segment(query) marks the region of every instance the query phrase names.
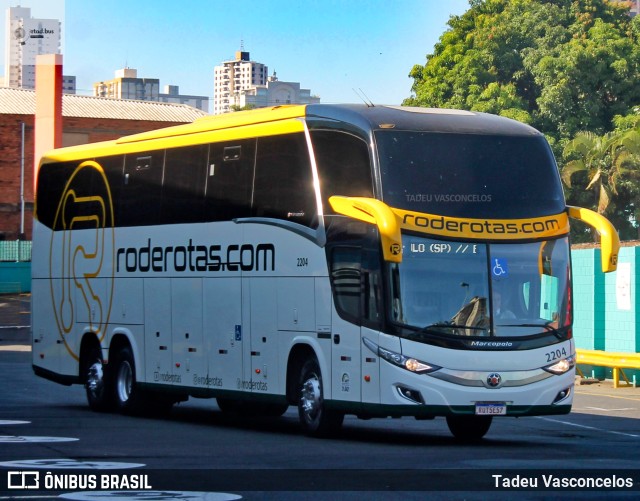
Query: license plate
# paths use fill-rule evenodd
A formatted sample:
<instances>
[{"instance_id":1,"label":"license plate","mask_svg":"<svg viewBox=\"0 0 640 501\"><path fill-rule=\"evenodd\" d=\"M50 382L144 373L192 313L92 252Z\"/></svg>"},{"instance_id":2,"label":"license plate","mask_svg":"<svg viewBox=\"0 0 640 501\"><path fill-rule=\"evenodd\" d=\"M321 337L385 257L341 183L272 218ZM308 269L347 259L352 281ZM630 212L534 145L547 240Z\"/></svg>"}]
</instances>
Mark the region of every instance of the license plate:
<instances>
[{"instance_id":1,"label":"license plate","mask_svg":"<svg viewBox=\"0 0 640 501\"><path fill-rule=\"evenodd\" d=\"M476 403L475 412L476 415L507 415L506 403Z\"/></svg>"}]
</instances>

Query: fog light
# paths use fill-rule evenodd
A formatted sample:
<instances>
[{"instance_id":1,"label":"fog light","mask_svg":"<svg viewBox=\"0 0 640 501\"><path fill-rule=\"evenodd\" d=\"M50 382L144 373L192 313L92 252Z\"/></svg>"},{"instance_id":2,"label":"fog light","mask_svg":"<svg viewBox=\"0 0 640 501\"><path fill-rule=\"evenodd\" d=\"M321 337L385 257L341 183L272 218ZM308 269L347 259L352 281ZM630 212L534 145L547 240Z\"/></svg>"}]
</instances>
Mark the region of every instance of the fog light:
<instances>
[{"instance_id":1,"label":"fog light","mask_svg":"<svg viewBox=\"0 0 640 501\"><path fill-rule=\"evenodd\" d=\"M401 386L396 386L397 390L400 395L405 398L419 404L424 404L424 401L422 397L420 392L416 390Z\"/></svg>"},{"instance_id":2,"label":"fog light","mask_svg":"<svg viewBox=\"0 0 640 501\"><path fill-rule=\"evenodd\" d=\"M569 387L557 393L557 395L552 403L552 404L556 404L564 400L570 396L572 391L571 387Z\"/></svg>"}]
</instances>

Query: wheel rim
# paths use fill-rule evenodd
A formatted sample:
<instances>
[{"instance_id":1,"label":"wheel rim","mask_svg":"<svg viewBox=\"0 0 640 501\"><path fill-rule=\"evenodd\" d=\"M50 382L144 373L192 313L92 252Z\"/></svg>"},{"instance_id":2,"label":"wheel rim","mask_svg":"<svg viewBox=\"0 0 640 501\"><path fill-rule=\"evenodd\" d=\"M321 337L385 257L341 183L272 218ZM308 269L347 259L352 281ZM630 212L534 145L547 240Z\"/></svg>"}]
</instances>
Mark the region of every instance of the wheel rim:
<instances>
[{"instance_id":1,"label":"wheel rim","mask_svg":"<svg viewBox=\"0 0 640 501\"><path fill-rule=\"evenodd\" d=\"M133 373L132 368L128 361L123 361L119 368L116 388L119 400L124 403L128 401L130 397L133 383Z\"/></svg>"},{"instance_id":2,"label":"wheel rim","mask_svg":"<svg viewBox=\"0 0 640 501\"><path fill-rule=\"evenodd\" d=\"M322 398L320 382L317 376L313 375L303 383L301 391L300 406L305 419L308 422L312 422L316 420L320 411L322 403Z\"/></svg>"},{"instance_id":3,"label":"wheel rim","mask_svg":"<svg viewBox=\"0 0 640 501\"><path fill-rule=\"evenodd\" d=\"M95 361L89 368L87 373L86 388L90 392L91 396L95 398L99 397L103 390L104 386L104 374L103 365L101 361Z\"/></svg>"}]
</instances>

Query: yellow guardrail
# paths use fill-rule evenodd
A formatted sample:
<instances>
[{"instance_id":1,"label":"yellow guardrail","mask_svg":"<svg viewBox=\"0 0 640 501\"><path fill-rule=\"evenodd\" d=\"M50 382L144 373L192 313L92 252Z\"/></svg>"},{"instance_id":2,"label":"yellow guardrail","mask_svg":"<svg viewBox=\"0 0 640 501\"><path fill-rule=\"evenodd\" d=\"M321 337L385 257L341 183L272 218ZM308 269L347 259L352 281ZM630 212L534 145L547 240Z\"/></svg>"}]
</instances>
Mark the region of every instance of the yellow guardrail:
<instances>
[{"instance_id":1,"label":"yellow guardrail","mask_svg":"<svg viewBox=\"0 0 640 501\"><path fill-rule=\"evenodd\" d=\"M625 386L635 386L635 377L632 385L622 369L640 369L640 353L609 352L598 350L592 350L576 349L577 358L576 363L580 364L612 368L613 372L613 382L614 388L620 387L620 376L621 374L625 382ZM581 377L585 377L579 368L576 368Z\"/></svg>"}]
</instances>

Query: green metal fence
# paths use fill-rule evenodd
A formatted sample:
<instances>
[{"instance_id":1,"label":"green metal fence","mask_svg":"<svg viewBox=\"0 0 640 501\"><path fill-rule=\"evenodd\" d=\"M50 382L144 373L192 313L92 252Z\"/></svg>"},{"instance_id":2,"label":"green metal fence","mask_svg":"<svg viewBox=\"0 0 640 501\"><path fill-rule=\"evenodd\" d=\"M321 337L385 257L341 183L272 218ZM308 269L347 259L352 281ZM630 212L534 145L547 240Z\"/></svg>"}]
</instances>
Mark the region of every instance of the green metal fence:
<instances>
[{"instance_id":1,"label":"green metal fence","mask_svg":"<svg viewBox=\"0 0 640 501\"><path fill-rule=\"evenodd\" d=\"M24 262L31 261L32 241L16 240L14 241L0 241L0 261L5 262Z\"/></svg>"}]
</instances>

